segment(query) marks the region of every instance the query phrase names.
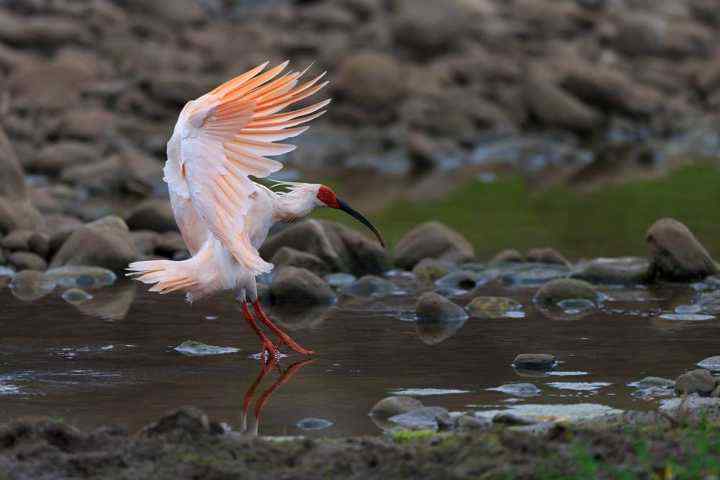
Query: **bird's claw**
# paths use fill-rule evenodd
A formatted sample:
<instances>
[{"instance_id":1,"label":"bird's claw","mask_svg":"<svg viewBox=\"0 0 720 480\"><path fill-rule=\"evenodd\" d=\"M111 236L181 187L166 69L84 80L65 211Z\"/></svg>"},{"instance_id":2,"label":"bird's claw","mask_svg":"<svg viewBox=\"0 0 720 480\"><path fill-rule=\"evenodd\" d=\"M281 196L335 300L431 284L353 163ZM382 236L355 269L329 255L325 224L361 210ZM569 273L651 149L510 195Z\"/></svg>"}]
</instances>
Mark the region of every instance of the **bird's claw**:
<instances>
[{"instance_id":1,"label":"bird's claw","mask_svg":"<svg viewBox=\"0 0 720 480\"><path fill-rule=\"evenodd\" d=\"M278 362L280 358L280 352L278 348L272 343L268 341L269 342L263 342L263 349L260 355L260 358L265 360L265 363L268 364L272 362Z\"/></svg>"}]
</instances>

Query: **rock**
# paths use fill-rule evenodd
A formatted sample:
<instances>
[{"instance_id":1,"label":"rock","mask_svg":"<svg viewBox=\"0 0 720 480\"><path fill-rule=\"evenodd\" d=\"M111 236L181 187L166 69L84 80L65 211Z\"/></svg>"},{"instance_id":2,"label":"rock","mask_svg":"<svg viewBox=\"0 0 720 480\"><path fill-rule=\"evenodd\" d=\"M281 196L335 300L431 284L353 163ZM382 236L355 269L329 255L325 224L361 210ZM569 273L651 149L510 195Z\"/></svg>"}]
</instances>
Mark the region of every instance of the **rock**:
<instances>
[{"instance_id":1,"label":"rock","mask_svg":"<svg viewBox=\"0 0 720 480\"><path fill-rule=\"evenodd\" d=\"M457 270L446 275L435 282L435 285L440 288L447 291L470 290L474 289L486 283L489 279L487 276L476 272L464 270Z\"/></svg>"},{"instance_id":2,"label":"rock","mask_svg":"<svg viewBox=\"0 0 720 480\"><path fill-rule=\"evenodd\" d=\"M421 401L409 396L391 396L378 401L372 408L369 415L380 418L387 418L409 412L410 411L415 410L424 406Z\"/></svg>"},{"instance_id":3,"label":"rock","mask_svg":"<svg viewBox=\"0 0 720 480\"><path fill-rule=\"evenodd\" d=\"M35 253L41 257L46 258L49 252L49 238L46 234L38 232L34 232L28 239L28 248L30 252Z\"/></svg>"},{"instance_id":4,"label":"rock","mask_svg":"<svg viewBox=\"0 0 720 480\"><path fill-rule=\"evenodd\" d=\"M85 291L81 289L75 288L70 288L62 293L61 297L67 302L73 304L80 304L92 299L92 295Z\"/></svg>"},{"instance_id":5,"label":"rock","mask_svg":"<svg viewBox=\"0 0 720 480\"><path fill-rule=\"evenodd\" d=\"M30 204L24 178L24 172L19 162L14 149L4 130L0 129L0 232L5 233L18 229L26 229L33 230L42 224L42 218L37 210Z\"/></svg>"},{"instance_id":6,"label":"rock","mask_svg":"<svg viewBox=\"0 0 720 480\"><path fill-rule=\"evenodd\" d=\"M458 430L463 431L486 431L492 429L492 421L488 419L484 418L477 417L471 414L465 414L458 417L457 422L457 426Z\"/></svg>"},{"instance_id":7,"label":"rock","mask_svg":"<svg viewBox=\"0 0 720 480\"><path fill-rule=\"evenodd\" d=\"M519 251L512 249L507 249L500 252L493 257L490 262L491 265L496 265L506 263L520 263L525 262L525 258L523 256Z\"/></svg>"},{"instance_id":8,"label":"rock","mask_svg":"<svg viewBox=\"0 0 720 480\"><path fill-rule=\"evenodd\" d=\"M406 83L403 77L403 71L394 58L383 53L358 53L344 58L338 67L335 82L335 96L342 102L347 102L357 108L362 110L372 118L381 121L388 120L394 109L388 107L401 100L405 93ZM383 88L375 88L379 85L383 85Z\"/></svg>"},{"instance_id":9,"label":"rock","mask_svg":"<svg viewBox=\"0 0 720 480\"><path fill-rule=\"evenodd\" d=\"M431 321L420 319L416 323L416 331L419 339L424 343L431 346L440 344L453 336L462 328L465 323L466 319L462 319L455 321Z\"/></svg>"},{"instance_id":10,"label":"rock","mask_svg":"<svg viewBox=\"0 0 720 480\"><path fill-rule=\"evenodd\" d=\"M75 141L62 141L45 145L38 153L34 160L29 164L29 169L33 171L54 175L59 175L63 169L77 165L86 165L92 163L101 158L101 154L99 150L91 144Z\"/></svg>"},{"instance_id":11,"label":"rock","mask_svg":"<svg viewBox=\"0 0 720 480\"><path fill-rule=\"evenodd\" d=\"M530 397L539 395L543 392L535 385L530 383L515 383L511 384L508 384L493 388L487 390L496 391L518 397Z\"/></svg>"},{"instance_id":12,"label":"rock","mask_svg":"<svg viewBox=\"0 0 720 480\"><path fill-rule=\"evenodd\" d=\"M428 57L451 51L456 47L470 28L474 17L469 9L463 8L460 2L449 2L439 3L432 0L405 0L399 3L399 10L395 18L392 31L396 43L412 52L417 57L427 59Z\"/></svg>"},{"instance_id":13,"label":"rock","mask_svg":"<svg viewBox=\"0 0 720 480\"><path fill-rule=\"evenodd\" d=\"M676 220L669 218L665 218L657 221L650 227L646 235L646 241L648 245L651 262L649 273L649 278L674 281L687 281L701 279L719 272L718 269L707 251L685 225Z\"/></svg>"},{"instance_id":14,"label":"rock","mask_svg":"<svg viewBox=\"0 0 720 480\"><path fill-rule=\"evenodd\" d=\"M371 275L367 275L362 277L352 284L342 289L342 293L346 295L361 297L382 297L396 294L401 290L390 281L383 278Z\"/></svg>"},{"instance_id":15,"label":"rock","mask_svg":"<svg viewBox=\"0 0 720 480\"><path fill-rule=\"evenodd\" d=\"M668 379L659 377L655 377L649 376L637 381L630 384L630 386L637 388L644 389L652 388L654 387L668 389L675 389L675 381Z\"/></svg>"},{"instance_id":16,"label":"rock","mask_svg":"<svg viewBox=\"0 0 720 480\"><path fill-rule=\"evenodd\" d=\"M550 370L558 363L554 355L546 354L534 354L520 354L515 357L512 364L516 369L535 370Z\"/></svg>"},{"instance_id":17,"label":"rock","mask_svg":"<svg viewBox=\"0 0 720 480\"><path fill-rule=\"evenodd\" d=\"M704 396L709 396L713 391L717 385L717 381L708 370L702 369L696 369L680 375L676 380L675 385L675 390L679 395L695 393Z\"/></svg>"},{"instance_id":18,"label":"rock","mask_svg":"<svg viewBox=\"0 0 720 480\"><path fill-rule=\"evenodd\" d=\"M271 262L278 268L286 266L291 266L299 268L303 268L308 270L319 276L323 276L329 274L329 267L319 258L313 254L302 252L290 247L281 247L273 256Z\"/></svg>"},{"instance_id":19,"label":"rock","mask_svg":"<svg viewBox=\"0 0 720 480\"><path fill-rule=\"evenodd\" d=\"M17 298L24 301L33 301L41 298L47 295L55 289L56 285L54 281L45 277L43 273L39 271L29 270L25 270L16 274L13 278L9 286L13 295Z\"/></svg>"},{"instance_id":20,"label":"rock","mask_svg":"<svg viewBox=\"0 0 720 480\"><path fill-rule=\"evenodd\" d=\"M553 248L536 248L528 251L526 255L526 260L530 262L548 264L557 264L565 266L570 266L570 262Z\"/></svg>"},{"instance_id":21,"label":"rock","mask_svg":"<svg viewBox=\"0 0 720 480\"><path fill-rule=\"evenodd\" d=\"M0 246L6 250L15 251L29 251L29 239L36 233L31 230L13 230L0 240Z\"/></svg>"},{"instance_id":22,"label":"rock","mask_svg":"<svg viewBox=\"0 0 720 480\"><path fill-rule=\"evenodd\" d=\"M433 283L440 278L443 277L456 268L452 262L440 260L432 258L425 258L418 262L414 267L412 271L415 276L419 281L427 283Z\"/></svg>"},{"instance_id":23,"label":"rock","mask_svg":"<svg viewBox=\"0 0 720 480\"><path fill-rule=\"evenodd\" d=\"M571 277L594 283L616 285L632 285L642 283L647 280L650 263L647 259L639 257L620 257L616 258L599 258L580 264L576 270L571 274Z\"/></svg>"},{"instance_id":24,"label":"rock","mask_svg":"<svg viewBox=\"0 0 720 480\"><path fill-rule=\"evenodd\" d=\"M42 226L43 222L43 218L36 208L27 200L12 200L0 197L0 233L13 231L19 229L25 229L34 230Z\"/></svg>"},{"instance_id":25,"label":"rock","mask_svg":"<svg viewBox=\"0 0 720 480\"><path fill-rule=\"evenodd\" d=\"M332 271L350 272L356 275L378 274L388 269L389 263L384 249L363 235L351 229L329 222L323 222L316 220L306 220L292 225L269 237L259 251L264 259L272 259L279 249L283 247L290 247L296 250L314 255L321 259Z\"/></svg>"},{"instance_id":26,"label":"rock","mask_svg":"<svg viewBox=\"0 0 720 480\"><path fill-rule=\"evenodd\" d=\"M416 312L420 321L427 322L456 322L466 320L468 317L467 313L460 306L433 292L426 292L419 297L416 306Z\"/></svg>"},{"instance_id":27,"label":"rock","mask_svg":"<svg viewBox=\"0 0 720 480\"><path fill-rule=\"evenodd\" d=\"M89 289L100 288L113 285L117 278L115 273L105 268L84 266L62 266L64 267L53 268L45 272L45 276L53 280L60 286L67 288L71 288L75 287Z\"/></svg>"},{"instance_id":28,"label":"rock","mask_svg":"<svg viewBox=\"0 0 720 480\"><path fill-rule=\"evenodd\" d=\"M77 22L71 19L58 16L44 16L35 14L30 16L16 16L5 10L0 17L0 38L10 44L31 46L36 48L43 46L54 48L63 43L87 43L91 38L83 22Z\"/></svg>"},{"instance_id":29,"label":"rock","mask_svg":"<svg viewBox=\"0 0 720 480\"><path fill-rule=\"evenodd\" d=\"M337 289L341 289L347 287L356 281L356 277L353 275L345 273L334 273L334 274L325 275L324 279L331 287Z\"/></svg>"},{"instance_id":30,"label":"rock","mask_svg":"<svg viewBox=\"0 0 720 480\"><path fill-rule=\"evenodd\" d=\"M281 269L276 273L270 286L270 292L273 303L278 304L295 304L306 306L329 304L333 303L336 299L335 295L328 285L320 278L313 273L304 269L288 266Z\"/></svg>"},{"instance_id":31,"label":"rock","mask_svg":"<svg viewBox=\"0 0 720 480\"><path fill-rule=\"evenodd\" d=\"M720 356L712 356L714 357L709 357L697 363L698 367L712 371L720 371Z\"/></svg>"},{"instance_id":32,"label":"rock","mask_svg":"<svg viewBox=\"0 0 720 480\"><path fill-rule=\"evenodd\" d=\"M150 257L154 255L157 244L158 235L156 232L144 230L130 231L130 235L139 255Z\"/></svg>"},{"instance_id":33,"label":"rock","mask_svg":"<svg viewBox=\"0 0 720 480\"><path fill-rule=\"evenodd\" d=\"M14 267L18 271L27 270L44 271L47 267L47 262L35 253L27 252L14 252L8 256L8 263Z\"/></svg>"},{"instance_id":34,"label":"rock","mask_svg":"<svg viewBox=\"0 0 720 480\"><path fill-rule=\"evenodd\" d=\"M484 319L495 319L509 317L508 312L518 312L522 310L523 306L518 302L512 299L504 297L497 297L479 296L472 299L466 308L472 317Z\"/></svg>"},{"instance_id":35,"label":"rock","mask_svg":"<svg viewBox=\"0 0 720 480\"><path fill-rule=\"evenodd\" d=\"M556 305L563 300L578 299L589 300L595 302L600 298L597 290L590 284L582 280L570 279L556 279L547 283L540 288L533 298L534 303L545 305Z\"/></svg>"},{"instance_id":36,"label":"rock","mask_svg":"<svg viewBox=\"0 0 720 480\"><path fill-rule=\"evenodd\" d=\"M207 416L197 408L188 406L171 412L162 417L160 420L147 426L142 429L139 435L142 437L150 438L162 436L167 436L183 438L193 438L210 433L210 425Z\"/></svg>"},{"instance_id":37,"label":"rock","mask_svg":"<svg viewBox=\"0 0 720 480\"><path fill-rule=\"evenodd\" d=\"M83 226L73 231L54 256L51 263L51 268L56 268L62 266L98 266L116 271L125 269L129 263L138 258L138 253L130 235L128 228L123 220L115 216L107 216Z\"/></svg>"},{"instance_id":38,"label":"rock","mask_svg":"<svg viewBox=\"0 0 720 480\"><path fill-rule=\"evenodd\" d=\"M73 106L78 104L82 89L92 81L93 75L80 66L70 64L56 60L52 62L25 62L13 71L9 77L7 83L8 90L13 97L15 105L33 109L48 110L55 110ZM48 82L47 78L52 78L53 82Z\"/></svg>"},{"instance_id":39,"label":"rock","mask_svg":"<svg viewBox=\"0 0 720 480\"><path fill-rule=\"evenodd\" d=\"M537 421L531 418L525 417L511 413L498 413L493 417L492 422L496 424L500 424L510 426L524 426L533 425L537 423Z\"/></svg>"},{"instance_id":40,"label":"rock","mask_svg":"<svg viewBox=\"0 0 720 480\"><path fill-rule=\"evenodd\" d=\"M708 398L702 397L696 394L691 394L686 397L680 398L673 398L661 401L659 409L660 412L670 415L678 420L686 421L691 420L711 421L717 419L718 409L720 406L720 398Z\"/></svg>"},{"instance_id":41,"label":"rock","mask_svg":"<svg viewBox=\"0 0 720 480\"><path fill-rule=\"evenodd\" d=\"M529 109L536 118L543 124L550 127L557 127L583 133L587 133L599 127L602 121L602 116L590 107L571 95L553 82L547 73L540 70L535 66L530 68L525 77L524 92L524 97Z\"/></svg>"},{"instance_id":42,"label":"rock","mask_svg":"<svg viewBox=\"0 0 720 480\"><path fill-rule=\"evenodd\" d=\"M408 412L390 417L388 421L395 424L400 427L412 430L431 429L435 430L439 429L439 422L449 422L449 414L446 408L439 407L422 407Z\"/></svg>"},{"instance_id":43,"label":"rock","mask_svg":"<svg viewBox=\"0 0 720 480\"><path fill-rule=\"evenodd\" d=\"M325 419L317 418L306 418L297 422L296 426L302 430L319 430L328 428L332 426L333 422Z\"/></svg>"},{"instance_id":44,"label":"rock","mask_svg":"<svg viewBox=\"0 0 720 480\"><path fill-rule=\"evenodd\" d=\"M194 24L202 21L206 17L200 5L192 0L173 0L171 3L163 0L128 0L126 3L128 8L150 18L155 18L160 21L179 25Z\"/></svg>"},{"instance_id":45,"label":"rock","mask_svg":"<svg viewBox=\"0 0 720 480\"><path fill-rule=\"evenodd\" d=\"M160 233L178 230L170 203L166 200L162 199L150 199L141 203L131 211L126 220L128 227L132 230L148 230Z\"/></svg>"},{"instance_id":46,"label":"rock","mask_svg":"<svg viewBox=\"0 0 720 480\"><path fill-rule=\"evenodd\" d=\"M155 252L159 255L163 255L174 259L178 252L187 253L187 249L181 235L176 231L172 231L157 235L156 240Z\"/></svg>"},{"instance_id":47,"label":"rock","mask_svg":"<svg viewBox=\"0 0 720 480\"><path fill-rule=\"evenodd\" d=\"M395 264L399 267L410 271L418 262L425 258L432 258L459 263L472 260L474 256L474 250L471 244L457 232L438 222L427 222L416 227L402 237L395 247Z\"/></svg>"}]
</instances>

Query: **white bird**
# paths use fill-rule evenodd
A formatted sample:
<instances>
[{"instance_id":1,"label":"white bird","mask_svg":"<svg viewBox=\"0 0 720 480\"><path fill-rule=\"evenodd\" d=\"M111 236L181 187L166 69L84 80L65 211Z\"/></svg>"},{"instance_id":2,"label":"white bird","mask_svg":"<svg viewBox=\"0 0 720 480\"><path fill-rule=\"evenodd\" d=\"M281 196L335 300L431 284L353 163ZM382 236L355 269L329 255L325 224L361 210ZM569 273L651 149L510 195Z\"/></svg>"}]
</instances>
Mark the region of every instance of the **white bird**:
<instances>
[{"instance_id":1,"label":"white bird","mask_svg":"<svg viewBox=\"0 0 720 480\"><path fill-rule=\"evenodd\" d=\"M188 302L220 290L237 289L245 319L259 337L268 359L278 357L279 350L258 326L247 304L252 304L255 315L289 348L301 354L315 353L302 347L272 322L263 311L257 297L256 276L270 272L274 266L261 258L258 252L273 224L292 221L307 216L315 207L329 207L344 210L370 228L384 246L381 236L370 222L340 199L327 186L307 183L285 183L287 191L276 191L253 181L250 177L263 178L281 169L283 164L265 157L281 155L294 150L295 146L273 142L301 135L308 127L302 125L324 114L330 99L291 111L281 112L286 108L320 91L328 82L320 82L324 73L302 84L298 82L304 72L292 72L279 76L289 63L285 62L264 72L267 62L219 86L210 92L186 104L180 114L167 148L167 158L164 168L164 180L168 185L173 212L182 236L192 257L182 261L158 260L134 262L129 265L129 274L145 284L155 284L150 290L164 294L178 290L187 292Z\"/></svg>"}]
</instances>

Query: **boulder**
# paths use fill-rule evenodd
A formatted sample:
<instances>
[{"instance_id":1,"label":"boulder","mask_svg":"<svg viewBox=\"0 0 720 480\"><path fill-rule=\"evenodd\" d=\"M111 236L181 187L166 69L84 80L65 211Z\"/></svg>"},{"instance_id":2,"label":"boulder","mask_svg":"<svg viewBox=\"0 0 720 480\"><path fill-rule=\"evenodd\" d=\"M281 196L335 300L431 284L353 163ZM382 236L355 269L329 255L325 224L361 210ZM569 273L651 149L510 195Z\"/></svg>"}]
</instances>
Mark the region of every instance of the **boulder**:
<instances>
[{"instance_id":1,"label":"boulder","mask_svg":"<svg viewBox=\"0 0 720 480\"><path fill-rule=\"evenodd\" d=\"M36 109L49 110L55 110L76 105L79 101L80 95L84 87L92 81L93 76L80 66L55 61L50 63L44 62L26 62L12 72L8 79L7 85L12 96L14 105ZM51 83L46 79L52 79Z\"/></svg>"},{"instance_id":2,"label":"boulder","mask_svg":"<svg viewBox=\"0 0 720 480\"><path fill-rule=\"evenodd\" d=\"M717 273L718 269L707 251L686 226L677 220L670 218L664 218L655 222L648 230L646 236L651 262L648 275L651 279L678 281L690 281L704 278Z\"/></svg>"},{"instance_id":3,"label":"boulder","mask_svg":"<svg viewBox=\"0 0 720 480\"><path fill-rule=\"evenodd\" d=\"M339 66L335 81L335 96L342 101L347 103L360 110L364 110L366 114L378 120L388 120L394 109L388 107L395 104L405 95L406 83L403 78L403 71L396 60L391 56L381 53L361 53L347 56ZM382 84L382 88L377 87Z\"/></svg>"},{"instance_id":4,"label":"boulder","mask_svg":"<svg viewBox=\"0 0 720 480\"><path fill-rule=\"evenodd\" d=\"M428 322L457 322L466 320L469 317L463 308L438 294L434 292L426 292L420 296L416 304L416 311L419 321Z\"/></svg>"},{"instance_id":5,"label":"boulder","mask_svg":"<svg viewBox=\"0 0 720 480\"><path fill-rule=\"evenodd\" d=\"M163 416L160 420L144 427L139 434L142 437L149 438L161 436L169 436L183 438L195 438L202 435L210 434L210 423L206 415L201 411L194 407L184 407Z\"/></svg>"},{"instance_id":6,"label":"boulder","mask_svg":"<svg viewBox=\"0 0 720 480\"><path fill-rule=\"evenodd\" d=\"M432 258L459 263L472 260L475 254L473 246L459 233L438 222L427 222L416 227L402 237L395 247L395 264L399 267L410 271L418 262L425 258Z\"/></svg>"},{"instance_id":7,"label":"boulder","mask_svg":"<svg viewBox=\"0 0 720 480\"><path fill-rule=\"evenodd\" d=\"M567 279L563 278L550 281L542 286L533 297L533 301L538 304L545 305L555 305L559 302L566 300L573 300L582 299L594 302L598 300L599 295L596 289L590 284L584 281L575 279Z\"/></svg>"},{"instance_id":8,"label":"boulder","mask_svg":"<svg viewBox=\"0 0 720 480\"><path fill-rule=\"evenodd\" d=\"M514 249L507 249L498 253L493 257L489 263L492 265L496 265L506 263L520 263L525 262L525 257L518 251Z\"/></svg>"},{"instance_id":9,"label":"boulder","mask_svg":"<svg viewBox=\"0 0 720 480\"><path fill-rule=\"evenodd\" d=\"M405 413L420 408L424 406L421 401L409 396L392 396L384 398L376 403L372 408L369 415L379 418L387 418Z\"/></svg>"},{"instance_id":10,"label":"boulder","mask_svg":"<svg viewBox=\"0 0 720 480\"><path fill-rule=\"evenodd\" d=\"M331 288L319 277L308 270L289 266L281 268L275 275L270 286L270 295L273 303L286 305L291 304L302 306L325 305L333 303L336 298Z\"/></svg>"},{"instance_id":11,"label":"boulder","mask_svg":"<svg viewBox=\"0 0 720 480\"><path fill-rule=\"evenodd\" d=\"M0 240L0 247L7 250L14 251L29 251L29 239L36 233L31 230L20 230L15 230L9 233Z\"/></svg>"},{"instance_id":12,"label":"boulder","mask_svg":"<svg viewBox=\"0 0 720 480\"><path fill-rule=\"evenodd\" d=\"M131 211L126 220L128 227L132 230L148 230L160 233L179 230L177 226L170 203L164 199L149 199L141 203Z\"/></svg>"},{"instance_id":13,"label":"boulder","mask_svg":"<svg viewBox=\"0 0 720 480\"><path fill-rule=\"evenodd\" d=\"M599 127L602 121L602 116L590 107L556 84L547 74L536 67L531 67L527 73L524 85L524 97L528 108L541 124L551 127L557 127L581 133L590 132Z\"/></svg>"},{"instance_id":14,"label":"boulder","mask_svg":"<svg viewBox=\"0 0 720 480\"><path fill-rule=\"evenodd\" d=\"M469 8L463 8L462 2L439 2L432 0L404 0L399 3L398 11L393 23L393 32L396 43L405 48L419 58L426 58L453 50L472 26L474 16Z\"/></svg>"},{"instance_id":15,"label":"boulder","mask_svg":"<svg viewBox=\"0 0 720 480\"><path fill-rule=\"evenodd\" d=\"M101 154L98 148L90 144L77 141L68 140L44 145L37 154L28 166L29 170L52 175L59 175L63 169L77 165L86 165L101 159Z\"/></svg>"},{"instance_id":16,"label":"boulder","mask_svg":"<svg viewBox=\"0 0 720 480\"><path fill-rule=\"evenodd\" d=\"M116 271L124 270L130 262L138 259L139 255L131 237L127 226L123 220L116 216L107 216L78 228L71 233L54 256L51 263L51 268L69 265L99 266Z\"/></svg>"},{"instance_id":17,"label":"boulder","mask_svg":"<svg viewBox=\"0 0 720 480\"><path fill-rule=\"evenodd\" d=\"M8 256L7 262L14 267L18 271L28 270L39 271L43 271L47 269L47 262L37 254L29 252L14 252Z\"/></svg>"},{"instance_id":18,"label":"boulder","mask_svg":"<svg viewBox=\"0 0 720 480\"><path fill-rule=\"evenodd\" d=\"M526 260L529 262L549 264L557 264L567 266L571 263L561 254L553 248L536 248L528 251L526 255Z\"/></svg>"},{"instance_id":19,"label":"boulder","mask_svg":"<svg viewBox=\"0 0 720 480\"><path fill-rule=\"evenodd\" d=\"M645 282L647 280L650 263L647 259L639 257L620 257L616 258L599 258L580 264L577 268L571 275L571 277L594 283L616 285L631 285Z\"/></svg>"},{"instance_id":20,"label":"boulder","mask_svg":"<svg viewBox=\"0 0 720 480\"><path fill-rule=\"evenodd\" d=\"M282 267L289 266L306 269L319 276L323 276L329 274L329 268L322 260L313 254L302 252L290 247L281 247L273 256L271 261L278 269Z\"/></svg>"},{"instance_id":21,"label":"boulder","mask_svg":"<svg viewBox=\"0 0 720 480\"><path fill-rule=\"evenodd\" d=\"M436 430L440 428L440 424L449 423L450 419L447 409L440 407L421 407L402 414L397 415L387 418L389 422L405 429L414 430L420 430L429 429Z\"/></svg>"},{"instance_id":22,"label":"boulder","mask_svg":"<svg viewBox=\"0 0 720 480\"><path fill-rule=\"evenodd\" d=\"M14 148L4 130L0 129L0 232L5 233L18 229L26 229L33 230L42 225L42 217L28 199L28 194L25 183L24 172L16 155Z\"/></svg>"},{"instance_id":23,"label":"boulder","mask_svg":"<svg viewBox=\"0 0 720 480\"><path fill-rule=\"evenodd\" d=\"M433 283L443 277L456 268L455 264L452 262L430 258L424 258L413 267L413 273L419 281L427 283Z\"/></svg>"},{"instance_id":24,"label":"boulder","mask_svg":"<svg viewBox=\"0 0 720 480\"><path fill-rule=\"evenodd\" d=\"M555 367L557 363L556 356L549 354L539 354L530 353L526 354L518 354L513 361L512 364L514 368L524 370L549 370Z\"/></svg>"},{"instance_id":25,"label":"boulder","mask_svg":"<svg viewBox=\"0 0 720 480\"><path fill-rule=\"evenodd\" d=\"M68 111L60 117L56 134L63 138L67 138L94 141L105 140L113 131L115 127L116 118L114 114L108 111L101 109L81 109Z\"/></svg>"},{"instance_id":26,"label":"boulder","mask_svg":"<svg viewBox=\"0 0 720 480\"><path fill-rule=\"evenodd\" d=\"M695 393L704 396L709 396L714 391L717 384L717 380L708 370L702 369L696 369L683 374L676 379L675 386L676 392L681 395L686 394L691 394Z\"/></svg>"},{"instance_id":27,"label":"boulder","mask_svg":"<svg viewBox=\"0 0 720 480\"><path fill-rule=\"evenodd\" d=\"M281 247L290 247L296 250L314 255L324 262L331 271L351 272L356 275L375 274L381 273L389 268L389 263L386 251L376 242L353 230L334 223L310 219L289 226L277 233L269 237L260 250L261 256L266 259L272 259Z\"/></svg>"},{"instance_id":28,"label":"boulder","mask_svg":"<svg viewBox=\"0 0 720 480\"><path fill-rule=\"evenodd\" d=\"M400 291L397 286L387 279L372 275L367 275L362 277L352 284L342 289L342 294L358 297L381 297L395 294Z\"/></svg>"}]
</instances>

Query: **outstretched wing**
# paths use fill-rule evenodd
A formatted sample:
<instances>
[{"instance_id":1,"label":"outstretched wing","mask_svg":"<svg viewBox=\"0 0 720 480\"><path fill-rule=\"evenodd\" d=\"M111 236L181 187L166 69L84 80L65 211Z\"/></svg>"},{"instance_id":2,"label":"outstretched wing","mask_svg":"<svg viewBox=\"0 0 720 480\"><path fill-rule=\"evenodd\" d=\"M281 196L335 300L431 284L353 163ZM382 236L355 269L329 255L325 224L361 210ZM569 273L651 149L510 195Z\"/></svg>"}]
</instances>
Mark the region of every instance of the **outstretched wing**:
<instances>
[{"instance_id":1,"label":"outstretched wing","mask_svg":"<svg viewBox=\"0 0 720 480\"><path fill-rule=\"evenodd\" d=\"M299 135L309 127L302 125L323 114L330 100L325 100L303 108L282 112L286 108L318 92L327 82L320 83L324 73L300 85L298 80L306 72L293 72L280 76L288 61L263 73L267 62L221 85L207 94L188 103L181 113L174 134L179 136L178 166L166 179L175 192L188 197L193 207L212 233L240 264L256 275L270 270L273 266L263 260L252 245L246 229L250 198L258 187L249 179L250 175L261 178L281 169L283 164L269 158L292 151L296 146L275 142Z\"/></svg>"}]
</instances>

